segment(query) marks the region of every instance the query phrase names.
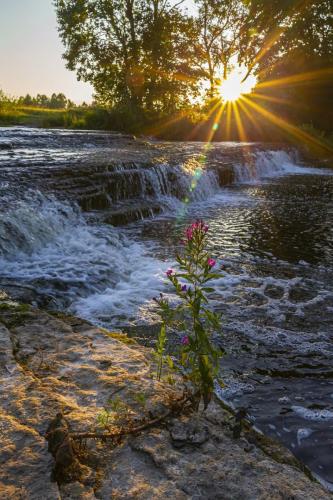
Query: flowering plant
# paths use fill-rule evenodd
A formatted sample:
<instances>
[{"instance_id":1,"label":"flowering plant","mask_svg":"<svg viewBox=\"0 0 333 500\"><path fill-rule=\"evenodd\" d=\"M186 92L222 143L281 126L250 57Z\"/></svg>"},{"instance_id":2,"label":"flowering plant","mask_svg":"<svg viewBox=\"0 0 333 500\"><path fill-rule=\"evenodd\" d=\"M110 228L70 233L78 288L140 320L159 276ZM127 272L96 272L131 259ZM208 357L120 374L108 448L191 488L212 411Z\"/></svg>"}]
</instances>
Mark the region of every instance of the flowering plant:
<instances>
[{"instance_id":1,"label":"flowering plant","mask_svg":"<svg viewBox=\"0 0 333 500\"><path fill-rule=\"evenodd\" d=\"M166 276L173 286L176 293L180 300L180 304L172 308L167 300L161 295L159 299L155 299L159 306L159 311L162 321L161 331L157 342L158 366L158 375L161 376L163 364L163 358L167 336L167 327L172 327L183 332L180 342L179 358L177 363L185 377L190 383L200 403L202 397L206 408L213 394L214 380L218 371L218 363L223 351L216 348L211 341L211 332L220 328L220 317L208 307L207 293L215 290L208 287L208 282L221 276L219 272L212 272L217 263L206 251L208 227L203 221L197 221L187 228L185 233L184 248L182 255L177 255L179 270L167 269Z\"/></svg>"}]
</instances>

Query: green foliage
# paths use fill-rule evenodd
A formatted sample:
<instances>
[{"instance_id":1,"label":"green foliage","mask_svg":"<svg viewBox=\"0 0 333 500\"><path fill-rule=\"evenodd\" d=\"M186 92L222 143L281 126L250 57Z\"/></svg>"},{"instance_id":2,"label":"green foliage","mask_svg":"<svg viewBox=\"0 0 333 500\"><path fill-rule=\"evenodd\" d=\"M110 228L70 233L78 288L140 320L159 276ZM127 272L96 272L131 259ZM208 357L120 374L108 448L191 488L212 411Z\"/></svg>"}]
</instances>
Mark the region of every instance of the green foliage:
<instances>
[{"instance_id":1,"label":"green foliage","mask_svg":"<svg viewBox=\"0 0 333 500\"><path fill-rule=\"evenodd\" d=\"M137 410L135 410L135 406L139 405L141 411L144 411L147 401L147 395L143 392L128 391L127 396L130 396L130 403L125 402L118 396L109 399L103 410L97 415L97 425L111 432L116 427L123 427L133 424L133 418L137 414Z\"/></svg>"},{"instance_id":2,"label":"green foliage","mask_svg":"<svg viewBox=\"0 0 333 500\"><path fill-rule=\"evenodd\" d=\"M157 379L160 380L162 375L163 362L164 358L165 348L167 338L166 333L166 326L165 322L163 322L158 337L157 346L156 344L157 370Z\"/></svg>"},{"instance_id":3,"label":"green foliage","mask_svg":"<svg viewBox=\"0 0 333 500\"><path fill-rule=\"evenodd\" d=\"M38 93L36 97L32 97L30 94L26 94L26 96L19 97L15 103L22 106L28 106L44 108L51 109L64 109L68 107L73 107L74 105L70 100L66 98L66 96L62 93L56 94L54 93L49 97L43 94L39 94Z\"/></svg>"},{"instance_id":4,"label":"green foliage","mask_svg":"<svg viewBox=\"0 0 333 500\"><path fill-rule=\"evenodd\" d=\"M241 35L241 57L248 65L259 64L261 74L266 73L275 73L275 65L289 54L296 51L310 58L332 58L333 50L332 9L331 0L273 0L269 2L265 0L243 0L248 9L248 15L244 23ZM294 64L298 62L295 57Z\"/></svg>"},{"instance_id":5,"label":"green foliage","mask_svg":"<svg viewBox=\"0 0 333 500\"><path fill-rule=\"evenodd\" d=\"M162 325L156 350L159 363L157 371L158 379L161 375L165 356L166 334L167 328L177 329L183 333L178 360L178 365L186 378L192 384L193 392L203 398L205 408L208 404L213 394L214 379L217 375L219 363L222 352L213 345L210 338L213 331L218 331L220 327L220 316L210 310L207 294L213 290L208 286L210 281L221 276L220 272L213 272L212 270L216 263L209 255L206 249L208 226L201 222L196 222L187 229L183 254L177 256L179 272L169 269L166 274L180 300L178 305L172 307L163 296L156 300L159 306L159 311L162 321ZM166 362L172 361L170 357Z\"/></svg>"},{"instance_id":6,"label":"green foliage","mask_svg":"<svg viewBox=\"0 0 333 500\"><path fill-rule=\"evenodd\" d=\"M124 424L128 421L131 410L129 406L118 396L113 399L109 400L106 406L97 416L97 422L99 426L109 430L115 425L119 426Z\"/></svg>"},{"instance_id":7,"label":"green foliage","mask_svg":"<svg viewBox=\"0 0 333 500\"><path fill-rule=\"evenodd\" d=\"M94 86L97 102L111 110L103 116L94 112L83 119L74 119L72 126L100 128L155 135L168 139L192 138L203 141L209 133L211 124L204 113L210 110L201 105L195 121L190 116L191 111L207 95L210 108L215 104L210 100L216 96L219 84L236 62L247 65L250 72L257 74L260 82L303 73L318 73L303 80L258 90L263 98L259 98L259 105L297 125L312 121L317 128L330 131L332 120L332 83L333 31L331 27L331 0L227 0L220 2L213 0L195 0L196 12L185 9L185 2L172 0L55 0L60 35L65 45L65 57L69 69L76 71L79 78L89 82ZM249 140L283 140L284 136L258 113L251 109L251 118L239 108L240 119ZM227 126L228 118L226 114L217 118L222 125L215 135L216 140L240 140L236 121Z\"/></svg>"},{"instance_id":8,"label":"green foliage","mask_svg":"<svg viewBox=\"0 0 333 500\"><path fill-rule=\"evenodd\" d=\"M333 116L333 40L331 0L205 0L194 0L196 10L185 9L185 1L165 0L54 0L58 19L59 32L65 46L65 57L69 69L76 71L78 78L89 82L94 86L97 105L77 107L62 94L26 96L14 100L0 91L0 125L20 124L41 127L60 127L82 129L104 129L156 136L167 140L180 139L206 140L218 120L218 130L214 129L214 140L242 140L238 124L242 122L247 140L291 140L291 136L265 118L256 108L256 104L292 124L312 123L315 128L330 133ZM258 76L259 84L253 99L255 106L246 111L239 105L239 119L219 112L220 94L216 91L221 81L237 60Z\"/></svg>"},{"instance_id":9,"label":"green foliage","mask_svg":"<svg viewBox=\"0 0 333 500\"><path fill-rule=\"evenodd\" d=\"M145 393L139 392L140 393L135 393L133 396L133 398L139 405L143 407L145 406L147 401L147 397Z\"/></svg>"},{"instance_id":10,"label":"green foliage","mask_svg":"<svg viewBox=\"0 0 333 500\"><path fill-rule=\"evenodd\" d=\"M55 0L60 35L66 47L65 56L68 68L77 72L79 78L92 83L95 89L97 98L100 103L115 106L123 106L133 109L145 109L157 113L161 111L169 112L189 105L191 96L195 97L197 92L196 69L193 64L196 57L193 41L196 32L196 28L192 18L186 15L170 1L148 0L97 0L90 2L82 0Z\"/></svg>"}]
</instances>

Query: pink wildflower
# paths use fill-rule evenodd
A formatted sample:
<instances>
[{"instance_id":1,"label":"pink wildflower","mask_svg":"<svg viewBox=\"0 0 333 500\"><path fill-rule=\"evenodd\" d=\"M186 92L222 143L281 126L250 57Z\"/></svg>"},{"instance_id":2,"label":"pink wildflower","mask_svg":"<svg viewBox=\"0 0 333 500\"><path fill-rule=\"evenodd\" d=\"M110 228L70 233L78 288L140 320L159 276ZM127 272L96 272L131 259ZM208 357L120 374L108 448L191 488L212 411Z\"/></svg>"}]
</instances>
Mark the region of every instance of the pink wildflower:
<instances>
[{"instance_id":1,"label":"pink wildflower","mask_svg":"<svg viewBox=\"0 0 333 500\"><path fill-rule=\"evenodd\" d=\"M209 268L211 268L215 266L216 262L214 259L210 258L209 257L207 263Z\"/></svg>"},{"instance_id":2,"label":"pink wildflower","mask_svg":"<svg viewBox=\"0 0 333 500\"><path fill-rule=\"evenodd\" d=\"M166 274L168 277L172 275L174 273L173 269L168 269L166 272Z\"/></svg>"},{"instance_id":3,"label":"pink wildflower","mask_svg":"<svg viewBox=\"0 0 333 500\"><path fill-rule=\"evenodd\" d=\"M189 228L187 228L186 233L187 240L192 240L193 236L193 231L192 226Z\"/></svg>"}]
</instances>

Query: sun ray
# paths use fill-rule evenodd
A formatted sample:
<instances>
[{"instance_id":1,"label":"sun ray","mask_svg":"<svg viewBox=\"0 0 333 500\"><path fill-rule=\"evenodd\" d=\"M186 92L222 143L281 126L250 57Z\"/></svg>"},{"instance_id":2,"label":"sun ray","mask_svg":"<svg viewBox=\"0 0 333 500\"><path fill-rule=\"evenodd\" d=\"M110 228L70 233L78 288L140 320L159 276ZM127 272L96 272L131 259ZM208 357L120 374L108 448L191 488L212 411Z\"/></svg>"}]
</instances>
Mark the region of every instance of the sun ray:
<instances>
[{"instance_id":1,"label":"sun ray","mask_svg":"<svg viewBox=\"0 0 333 500\"><path fill-rule=\"evenodd\" d=\"M288 27L288 23L284 23L284 25L279 26L269 35L264 44L253 59L253 61L249 67L247 72L243 80L245 82L248 78L255 67L260 61L269 51L278 40ZM290 6L289 10L286 11L284 16L280 23L285 20L289 17L295 12L299 11L300 12L305 8L307 4L311 0L299 0L295 2L295 4Z\"/></svg>"},{"instance_id":2,"label":"sun ray","mask_svg":"<svg viewBox=\"0 0 333 500\"><path fill-rule=\"evenodd\" d=\"M186 140L190 140L197 135L200 130L205 126L207 122L213 114L221 105L222 104L220 99L217 99L216 101L209 111L205 119L205 120L200 121L191 131L186 138Z\"/></svg>"},{"instance_id":3,"label":"sun ray","mask_svg":"<svg viewBox=\"0 0 333 500\"><path fill-rule=\"evenodd\" d=\"M262 129L260 125L255 119L255 118L246 107L244 104L242 99L239 99L237 102L239 106L243 112L247 117L253 125L259 134L262 135Z\"/></svg>"},{"instance_id":4,"label":"sun ray","mask_svg":"<svg viewBox=\"0 0 333 500\"><path fill-rule=\"evenodd\" d=\"M209 143L211 142L215 134L219 127L221 118L222 115L226 105L226 103L224 103L220 102L220 107L218 110L214 119L214 121L213 125L210 130L206 142Z\"/></svg>"},{"instance_id":5,"label":"sun ray","mask_svg":"<svg viewBox=\"0 0 333 500\"><path fill-rule=\"evenodd\" d=\"M303 102L299 102L298 100L293 99L289 99L273 96L268 95L255 92L251 93L251 98L258 100L284 105L299 109L307 110L312 109L312 110L317 109L313 106L309 106Z\"/></svg>"},{"instance_id":6,"label":"sun ray","mask_svg":"<svg viewBox=\"0 0 333 500\"><path fill-rule=\"evenodd\" d=\"M295 84L308 84L308 83L312 85L314 81L322 82L327 80L333 76L333 67L327 68L309 72L305 72L292 75L272 80L268 80L264 82L260 82L256 85L256 89L261 89L265 88L278 87L295 86Z\"/></svg>"},{"instance_id":7,"label":"sun ray","mask_svg":"<svg viewBox=\"0 0 333 500\"><path fill-rule=\"evenodd\" d=\"M227 102L226 113L226 139L227 141L230 140L231 132L231 126L232 108L231 104L228 100Z\"/></svg>"},{"instance_id":8,"label":"sun ray","mask_svg":"<svg viewBox=\"0 0 333 500\"><path fill-rule=\"evenodd\" d=\"M161 121L151 126L144 128L144 134L147 135L156 135L169 127L183 119L186 115L183 113L179 113L174 116L170 118L167 120Z\"/></svg>"},{"instance_id":9,"label":"sun ray","mask_svg":"<svg viewBox=\"0 0 333 500\"><path fill-rule=\"evenodd\" d=\"M245 96L241 97L245 103L254 109L263 116L286 133L297 141L302 143L308 146L320 154L329 152L331 153L333 152L333 148L324 142L313 136L301 129L289 123L285 120L279 117L270 111L269 111Z\"/></svg>"},{"instance_id":10,"label":"sun ray","mask_svg":"<svg viewBox=\"0 0 333 500\"><path fill-rule=\"evenodd\" d=\"M235 118L237 129L239 137L242 142L247 142L247 138L243 124L239 111L238 106L238 101L232 103L232 107Z\"/></svg>"}]
</instances>

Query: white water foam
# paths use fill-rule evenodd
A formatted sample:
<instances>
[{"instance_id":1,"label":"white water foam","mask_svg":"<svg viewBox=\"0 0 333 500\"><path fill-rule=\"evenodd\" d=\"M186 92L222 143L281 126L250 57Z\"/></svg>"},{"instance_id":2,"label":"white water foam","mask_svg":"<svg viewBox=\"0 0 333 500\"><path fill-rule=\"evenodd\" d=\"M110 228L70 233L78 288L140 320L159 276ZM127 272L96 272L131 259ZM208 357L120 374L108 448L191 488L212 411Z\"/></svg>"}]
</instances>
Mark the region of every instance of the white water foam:
<instances>
[{"instance_id":1,"label":"white water foam","mask_svg":"<svg viewBox=\"0 0 333 500\"><path fill-rule=\"evenodd\" d=\"M297 432L297 440L298 446L300 446L303 440L309 438L313 432L314 431L310 428L299 428Z\"/></svg>"},{"instance_id":2,"label":"white water foam","mask_svg":"<svg viewBox=\"0 0 333 500\"><path fill-rule=\"evenodd\" d=\"M78 208L59 201L52 197L48 198L38 192L30 192L25 200L18 201L14 207L6 212L0 213L0 255L9 260L15 259L22 255L32 253L56 238L76 224L80 217Z\"/></svg>"},{"instance_id":3,"label":"white water foam","mask_svg":"<svg viewBox=\"0 0 333 500\"><path fill-rule=\"evenodd\" d=\"M294 405L291 408L296 414L306 420L315 421L321 421L332 420L333 418L333 412L329 410L325 409L320 410L318 409L314 410L299 406Z\"/></svg>"},{"instance_id":4,"label":"white water foam","mask_svg":"<svg viewBox=\"0 0 333 500\"><path fill-rule=\"evenodd\" d=\"M139 307L164 289L162 275L168 264L151 257L151 248L144 244L131 240L120 230L108 225L88 225L77 209L53 199L44 198L43 203L40 198L37 203L21 202L18 208L7 214L7 222L11 221L16 237L11 239L6 254L0 258L0 275L15 282L31 283L44 293L55 298L65 298L72 311L82 317L100 324L111 324L113 318L124 317L129 318L134 317Z\"/></svg>"},{"instance_id":5,"label":"white water foam","mask_svg":"<svg viewBox=\"0 0 333 500\"><path fill-rule=\"evenodd\" d=\"M314 168L299 165L294 153L281 150L271 151L258 151L252 154L252 160L245 164L239 164L234 166L235 176L235 181L238 183L254 183L267 178L277 177L285 175L333 175L332 169Z\"/></svg>"}]
</instances>

